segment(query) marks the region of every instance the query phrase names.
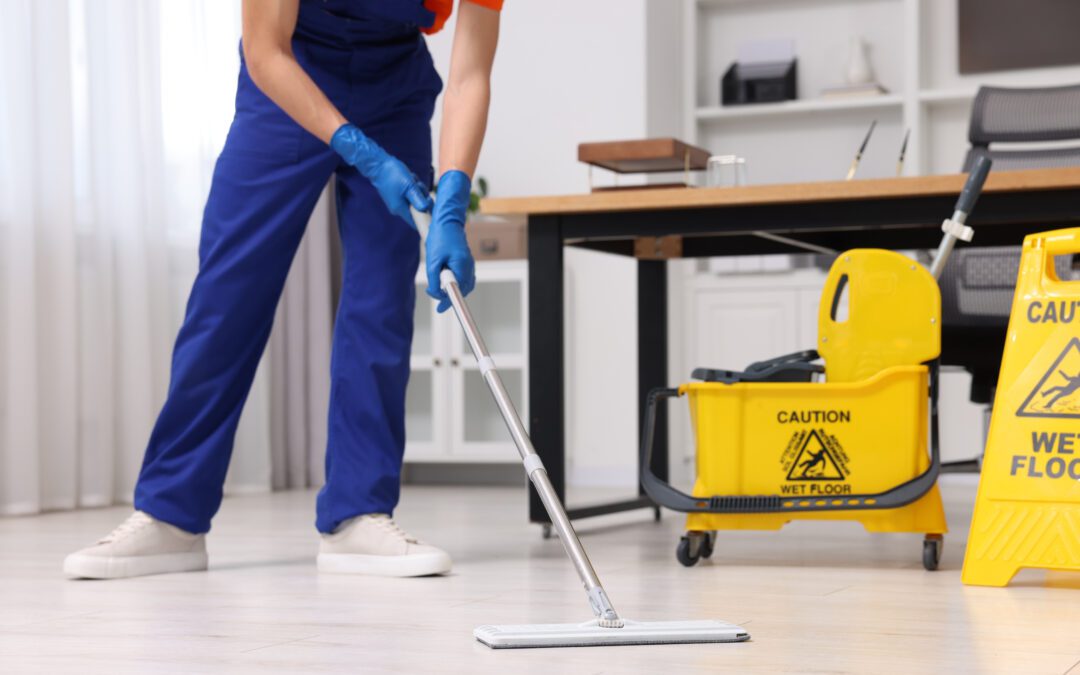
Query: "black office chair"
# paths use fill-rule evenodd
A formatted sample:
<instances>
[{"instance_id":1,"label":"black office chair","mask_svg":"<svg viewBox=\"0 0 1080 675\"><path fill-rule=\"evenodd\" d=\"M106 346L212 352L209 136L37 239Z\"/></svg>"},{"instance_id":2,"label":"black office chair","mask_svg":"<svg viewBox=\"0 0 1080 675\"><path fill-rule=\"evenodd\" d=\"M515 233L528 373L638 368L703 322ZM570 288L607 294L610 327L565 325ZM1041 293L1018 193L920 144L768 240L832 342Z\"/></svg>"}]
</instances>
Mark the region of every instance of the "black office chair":
<instances>
[{"instance_id":1,"label":"black office chair","mask_svg":"<svg viewBox=\"0 0 1080 675\"><path fill-rule=\"evenodd\" d=\"M962 366L972 374L971 400L976 403L992 403L1020 261L1020 247L971 247L956 250L945 267L941 280L943 324L941 363ZM968 172L979 155L993 158L993 171L1080 166L1080 145L1062 147L1060 141L1080 140L1080 84L1062 87L1026 89L991 87L980 87L974 101L969 129L970 147L962 171ZM1056 260L1060 278L1074 278L1073 266L1068 260ZM1032 147L1030 143L1057 142L1053 147ZM1002 143L1024 143L1023 149L1010 149Z\"/></svg>"}]
</instances>

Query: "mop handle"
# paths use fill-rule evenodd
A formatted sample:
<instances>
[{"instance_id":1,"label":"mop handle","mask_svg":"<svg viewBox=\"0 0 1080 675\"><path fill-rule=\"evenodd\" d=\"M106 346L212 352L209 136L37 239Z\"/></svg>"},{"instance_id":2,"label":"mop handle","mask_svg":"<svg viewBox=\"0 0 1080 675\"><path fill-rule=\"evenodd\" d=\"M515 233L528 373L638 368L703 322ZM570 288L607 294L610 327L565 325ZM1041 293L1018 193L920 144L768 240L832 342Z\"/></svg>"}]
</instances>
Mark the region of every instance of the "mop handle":
<instances>
[{"instance_id":1,"label":"mop handle","mask_svg":"<svg viewBox=\"0 0 1080 675\"><path fill-rule=\"evenodd\" d=\"M444 268L440 275L440 285L447 294L477 362L481 373L490 390L518 450L529 478L535 487L566 551L586 589L591 607L604 627L621 627L622 623L606 595L598 577L551 483L545 468L530 439L497 370L461 292L453 272Z\"/></svg>"},{"instance_id":2,"label":"mop handle","mask_svg":"<svg viewBox=\"0 0 1080 675\"><path fill-rule=\"evenodd\" d=\"M970 242L974 232L966 224L966 220L973 209L992 166L992 160L988 157L980 155L976 159L959 197L952 216L943 223L942 228L945 233L930 268L931 275L939 280L946 262L959 238Z\"/></svg>"}]
</instances>

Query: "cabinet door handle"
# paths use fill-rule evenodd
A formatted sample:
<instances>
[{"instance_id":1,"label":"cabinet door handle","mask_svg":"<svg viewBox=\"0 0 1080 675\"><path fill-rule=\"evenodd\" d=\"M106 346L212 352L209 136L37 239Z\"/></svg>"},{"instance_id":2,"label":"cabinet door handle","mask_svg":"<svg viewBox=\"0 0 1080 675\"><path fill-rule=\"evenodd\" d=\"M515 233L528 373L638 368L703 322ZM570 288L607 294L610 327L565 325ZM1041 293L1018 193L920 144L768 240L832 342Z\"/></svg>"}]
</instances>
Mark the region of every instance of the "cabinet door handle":
<instances>
[{"instance_id":1,"label":"cabinet door handle","mask_svg":"<svg viewBox=\"0 0 1080 675\"><path fill-rule=\"evenodd\" d=\"M461 364L457 358L452 358L450 362L451 366L453 367L457 367Z\"/></svg>"},{"instance_id":2,"label":"cabinet door handle","mask_svg":"<svg viewBox=\"0 0 1080 675\"><path fill-rule=\"evenodd\" d=\"M433 365L436 367L441 367L442 365L442 360L438 358L434 358L433 361Z\"/></svg>"}]
</instances>

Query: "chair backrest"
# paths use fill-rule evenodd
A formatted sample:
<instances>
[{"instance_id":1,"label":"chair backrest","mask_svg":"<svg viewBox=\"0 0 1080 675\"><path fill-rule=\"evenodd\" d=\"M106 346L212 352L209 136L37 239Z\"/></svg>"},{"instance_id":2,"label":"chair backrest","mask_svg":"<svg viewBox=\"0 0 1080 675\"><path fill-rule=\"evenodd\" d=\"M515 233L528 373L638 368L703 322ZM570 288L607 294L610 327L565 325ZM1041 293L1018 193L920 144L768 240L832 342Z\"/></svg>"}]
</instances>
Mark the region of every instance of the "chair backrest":
<instances>
[{"instance_id":1,"label":"chair backrest","mask_svg":"<svg viewBox=\"0 0 1080 675\"><path fill-rule=\"evenodd\" d=\"M969 128L969 140L973 146L985 147L994 142L1024 143L1080 139L1080 84L1059 87L1039 88L980 87L974 100Z\"/></svg>"},{"instance_id":2,"label":"chair backrest","mask_svg":"<svg viewBox=\"0 0 1080 675\"><path fill-rule=\"evenodd\" d=\"M978 156L985 155L994 160L994 171L1080 166L1080 144L1061 148L1060 141L1080 140L1080 84L1067 86L1039 88L980 87L974 100L969 127L970 148L964 160L963 171L969 171ZM995 326L1003 328L1007 324L1020 260L1020 247L958 248L944 269L940 280L944 321L947 326ZM1031 143L1059 142L1054 146L1032 148ZM1009 149L1009 143L1024 143L1023 149Z\"/></svg>"},{"instance_id":3,"label":"chair backrest","mask_svg":"<svg viewBox=\"0 0 1080 675\"><path fill-rule=\"evenodd\" d=\"M818 313L819 338L817 348L825 363L826 380L830 382L849 382L863 380L893 366L922 364L937 358L940 353L941 304L937 283L925 268L913 260L896 252L877 249L856 249L842 253L832 265L823 290Z\"/></svg>"},{"instance_id":4,"label":"chair backrest","mask_svg":"<svg viewBox=\"0 0 1080 675\"><path fill-rule=\"evenodd\" d=\"M1076 166L1080 165L1080 145L1065 147L1028 147L1010 149L997 144L1020 143L1026 144L1080 140L1080 84L1056 87L1033 88L980 87L974 100L969 125L969 140L971 144L962 168L966 173L979 155L984 155L994 159L994 171Z\"/></svg>"},{"instance_id":5,"label":"chair backrest","mask_svg":"<svg viewBox=\"0 0 1080 675\"><path fill-rule=\"evenodd\" d=\"M944 270L940 281L943 317L946 326L969 327L1002 327L1008 324L1019 269L1021 248L1017 246L1001 247L978 247L959 249L954 251ZM1076 279L1076 273L1070 260L1065 256L1054 260L1057 276L1063 279Z\"/></svg>"}]
</instances>

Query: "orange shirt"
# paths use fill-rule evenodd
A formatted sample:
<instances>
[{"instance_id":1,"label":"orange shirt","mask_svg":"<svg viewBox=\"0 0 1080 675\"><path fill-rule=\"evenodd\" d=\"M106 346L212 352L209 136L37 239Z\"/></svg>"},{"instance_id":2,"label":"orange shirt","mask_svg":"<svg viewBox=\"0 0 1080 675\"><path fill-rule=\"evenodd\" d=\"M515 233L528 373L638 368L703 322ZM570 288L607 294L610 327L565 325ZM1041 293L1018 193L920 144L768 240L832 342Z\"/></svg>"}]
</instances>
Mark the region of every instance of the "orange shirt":
<instances>
[{"instance_id":1,"label":"orange shirt","mask_svg":"<svg viewBox=\"0 0 1080 675\"><path fill-rule=\"evenodd\" d=\"M426 9L435 13L436 16L433 25L429 28L422 28L421 31L426 34L432 34L441 30L453 11L453 0L424 0L424 5ZM464 0L493 10L500 11L503 4L503 0Z\"/></svg>"}]
</instances>

